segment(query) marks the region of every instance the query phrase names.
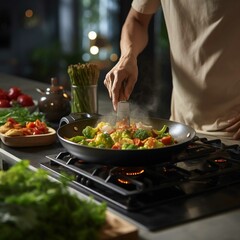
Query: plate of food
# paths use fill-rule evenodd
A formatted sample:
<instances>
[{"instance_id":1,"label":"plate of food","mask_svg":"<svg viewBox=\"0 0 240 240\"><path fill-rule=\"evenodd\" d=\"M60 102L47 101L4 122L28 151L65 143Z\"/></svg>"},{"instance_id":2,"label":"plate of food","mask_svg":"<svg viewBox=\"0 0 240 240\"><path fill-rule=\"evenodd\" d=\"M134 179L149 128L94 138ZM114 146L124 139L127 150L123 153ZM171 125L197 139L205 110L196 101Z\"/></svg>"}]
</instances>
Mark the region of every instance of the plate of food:
<instances>
[{"instance_id":1,"label":"plate of food","mask_svg":"<svg viewBox=\"0 0 240 240\"><path fill-rule=\"evenodd\" d=\"M9 118L5 124L1 126L0 127L0 136L1 140L5 145L13 147L26 147L41 146L53 144L56 140L56 131L52 128L47 126L46 123L42 122L39 120L37 120L33 122L28 122L24 125L21 124L11 118Z\"/></svg>"}]
</instances>

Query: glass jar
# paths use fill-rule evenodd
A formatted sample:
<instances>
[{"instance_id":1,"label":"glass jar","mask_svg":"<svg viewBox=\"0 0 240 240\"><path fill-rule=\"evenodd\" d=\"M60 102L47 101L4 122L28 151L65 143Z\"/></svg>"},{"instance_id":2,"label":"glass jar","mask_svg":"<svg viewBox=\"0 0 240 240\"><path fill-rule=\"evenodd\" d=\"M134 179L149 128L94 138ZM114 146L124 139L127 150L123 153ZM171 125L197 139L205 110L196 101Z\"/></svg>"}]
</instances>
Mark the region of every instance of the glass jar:
<instances>
[{"instance_id":1,"label":"glass jar","mask_svg":"<svg viewBox=\"0 0 240 240\"><path fill-rule=\"evenodd\" d=\"M71 113L84 113L97 114L98 112L98 100L97 89L97 85L82 86L72 85L71 88Z\"/></svg>"}]
</instances>

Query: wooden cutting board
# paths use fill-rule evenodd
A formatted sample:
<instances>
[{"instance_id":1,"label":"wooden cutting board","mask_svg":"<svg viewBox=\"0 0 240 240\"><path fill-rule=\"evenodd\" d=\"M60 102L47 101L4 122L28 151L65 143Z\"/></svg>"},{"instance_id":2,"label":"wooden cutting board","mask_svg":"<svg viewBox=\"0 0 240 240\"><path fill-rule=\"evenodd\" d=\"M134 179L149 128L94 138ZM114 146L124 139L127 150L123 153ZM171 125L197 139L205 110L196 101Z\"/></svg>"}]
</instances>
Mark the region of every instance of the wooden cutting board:
<instances>
[{"instance_id":1,"label":"wooden cutting board","mask_svg":"<svg viewBox=\"0 0 240 240\"><path fill-rule=\"evenodd\" d=\"M107 222L102 231L100 235L100 240L137 240L138 238L138 231L137 227L121 218L108 211L107 212Z\"/></svg>"}]
</instances>

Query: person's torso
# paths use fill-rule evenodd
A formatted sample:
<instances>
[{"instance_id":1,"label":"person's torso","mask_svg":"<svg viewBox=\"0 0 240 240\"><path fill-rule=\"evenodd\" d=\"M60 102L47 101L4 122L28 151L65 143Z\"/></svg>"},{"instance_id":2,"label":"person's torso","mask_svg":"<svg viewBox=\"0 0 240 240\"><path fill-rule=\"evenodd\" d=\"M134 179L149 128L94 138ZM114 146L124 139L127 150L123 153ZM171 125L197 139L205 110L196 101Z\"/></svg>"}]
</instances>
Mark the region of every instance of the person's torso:
<instances>
[{"instance_id":1,"label":"person's torso","mask_svg":"<svg viewBox=\"0 0 240 240\"><path fill-rule=\"evenodd\" d=\"M237 26L240 21L240 1L231 0L227 1L223 0L208 1L204 0L163 0L161 1L168 30L171 52L171 57L173 81L172 119L193 126L196 130L205 131L217 131L224 127L228 119L240 112L240 28Z\"/></svg>"}]
</instances>

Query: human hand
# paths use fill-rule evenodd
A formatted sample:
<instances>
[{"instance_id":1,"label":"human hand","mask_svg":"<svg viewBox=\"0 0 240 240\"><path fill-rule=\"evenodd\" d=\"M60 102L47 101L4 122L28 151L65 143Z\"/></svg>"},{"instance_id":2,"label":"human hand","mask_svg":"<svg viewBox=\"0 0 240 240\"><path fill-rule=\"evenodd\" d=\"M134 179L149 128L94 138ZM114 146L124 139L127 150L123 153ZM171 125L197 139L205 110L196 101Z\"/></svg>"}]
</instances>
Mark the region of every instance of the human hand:
<instances>
[{"instance_id":1,"label":"human hand","mask_svg":"<svg viewBox=\"0 0 240 240\"><path fill-rule=\"evenodd\" d=\"M239 114L232 118L228 120L228 124L225 129L228 132L232 132L234 133L233 138L237 140L238 139L240 139L240 112Z\"/></svg>"},{"instance_id":2,"label":"human hand","mask_svg":"<svg viewBox=\"0 0 240 240\"><path fill-rule=\"evenodd\" d=\"M127 57L121 57L119 61L106 75L104 82L104 84L108 90L109 96L112 100L113 107L116 112L118 102L124 100L128 100L131 94L136 83L138 74L137 59L133 57L125 56Z\"/></svg>"}]
</instances>

